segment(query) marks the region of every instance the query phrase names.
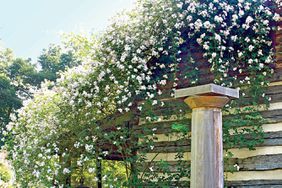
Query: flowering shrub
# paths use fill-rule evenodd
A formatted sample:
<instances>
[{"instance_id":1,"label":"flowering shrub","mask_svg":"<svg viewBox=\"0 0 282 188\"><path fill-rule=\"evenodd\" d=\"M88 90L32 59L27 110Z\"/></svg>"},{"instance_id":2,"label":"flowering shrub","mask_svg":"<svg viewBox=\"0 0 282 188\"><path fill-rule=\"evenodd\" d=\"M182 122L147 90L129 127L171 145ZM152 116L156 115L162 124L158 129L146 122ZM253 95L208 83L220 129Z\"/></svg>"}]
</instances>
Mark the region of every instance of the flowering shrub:
<instances>
[{"instance_id":1,"label":"flowering shrub","mask_svg":"<svg viewBox=\"0 0 282 188\"><path fill-rule=\"evenodd\" d=\"M6 168L8 167L6 166L5 165L1 163L0 166L0 185L4 187L6 186L7 188L9 184L9 182L11 179L11 174L10 169Z\"/></svg>"},{"instance_id":2,"label":"flowering shrub","mask_svg":"<svg viewBox=\"0 0 282 188\"><path fill-rule=\"evenodd\" d=\"M156 167L144 165L147 161L146 154L154 149L155 134L157 130L148 124L137 129L129 122L139 116L143 117L149 122L157 118L156 109L164 108L167 104L159 98L167 96L169 87L169 94L173 97L173 92L183 80L187 82L187 86L201 83L201 63L196 62L194 49L200 49L209 64L214 83L230 87L239 87L246 96L230 105L235 114L237 122L231 121L224 122L242 126L250 125L255 121L258 126L247 130L253 137L259 139L261 132L259 125L263 120L255 107L247 110L248 114L242 112L238 107L242 105L256 105L271 100L263 93L268 83L267 79L273 71L273 54L271 36L272 26L279 17L274 11L278 3L261 0L207 0L201 3L193 0L141 0L132 11L117 17L101 38L99 43L93 49L92 60L62 73L56 84L48 82L34 95L34 99L27 101L12 122L8 125L7 146L16 171L18 183L23 187L66 187L71 185L72 175L83 172L100 180L95 170L97 166L95 161L108 158L115 155L122 159L125 170L124 175L118 176L112 176L110 170L104 173L102 179L108 187L140 186L145 183L165 186L178 183L189 175L188 164L183 159L183 150L176 156L178 172L171 173L166 160L159 163L159 172L154 172ZM254 147L256 141L249 144L242 135L239 140L226 136L225 140L228 147L236 145ZM172 109L172 114L182 114L187 112L179 106ZM181 134L180 140L187 139L187 134ZM225 127L225 135L229 135L229 127ZM174 131L179 131L179 125L174 125ZM180 68L179 64L185 64L185 69ZM185 128L181 132L188 133ZM236 132L239 137L242 132Z\"/></svg>"}]
</instances>

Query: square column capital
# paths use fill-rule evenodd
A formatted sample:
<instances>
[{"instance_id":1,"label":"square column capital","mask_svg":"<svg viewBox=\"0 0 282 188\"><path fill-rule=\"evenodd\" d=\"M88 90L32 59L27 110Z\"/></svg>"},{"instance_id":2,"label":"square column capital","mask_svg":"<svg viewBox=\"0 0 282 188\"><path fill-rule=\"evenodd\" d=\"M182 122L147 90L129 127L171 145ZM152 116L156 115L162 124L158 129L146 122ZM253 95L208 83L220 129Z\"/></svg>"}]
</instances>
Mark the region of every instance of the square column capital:
<instances>
[{"instance_id":1,"label":"square column capital","mask_svg":"<svg viewBox=\"0 0 282 188\"><path fill-rule=\"evenodd\" d=\"M231 99L239 98L239 89L234 89L217 85L215 84L205 84L207 85L203 85L192 87L175 90L175 98L186 98L192 96L223 96L227 97Z\"/></svg>"}]
</instances>

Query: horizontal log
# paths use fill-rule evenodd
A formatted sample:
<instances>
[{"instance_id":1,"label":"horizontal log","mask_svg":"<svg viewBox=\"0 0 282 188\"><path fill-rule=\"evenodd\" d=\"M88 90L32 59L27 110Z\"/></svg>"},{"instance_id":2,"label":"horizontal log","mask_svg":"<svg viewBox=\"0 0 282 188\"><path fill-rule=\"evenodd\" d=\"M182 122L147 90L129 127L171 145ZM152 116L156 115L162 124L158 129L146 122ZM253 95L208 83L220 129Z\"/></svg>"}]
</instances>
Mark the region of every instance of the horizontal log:
<instances>
[{"instance_id":1,"label":"horizontal log","mask_svg":"<svg viewBox=\"0 0 282 188\"><path fill-rule=\"evenodd\" d=\"M275 71L273 75L269 80L272 82L277 81L282 81L282 67L280 66L278 66L275 70Z\"/></svg>"},{"instance_id":2,"label":"horizontal log","mask_svg":"<svg viewBox=\"0 0 282 188\"><path fill-rule=\"evenodd\" d=\"M172 153L180 151L184 151L189 152L191 149L191 141L190 139L177 141L177 137L174 137L173 140L169 140L169 137L165 136L163 137L159 136L160 140L155 142L153 151L156 152L164 153L165 152ZM263 143L257 145L257 147L274 146L282 146L282 131L278 131L280 132L273 132L265 133ZM245 135L245 139L251 141L253 138L248 135ZM235 148L240 148L239 144L232 147ZM227 149L226 147L223 148ZM168 138L167 140L165 139Z\"/></svg>"},{"instance_id":3,"label":"horizontal log","mask_svg":"<svg viewBox=\"0 0 282 188\"><path fill-rule=\"evenodd\" d=\"M233 159L233 165L237 164L239 166L239 170L242 171L262 171L269 170L282 169L282 154L276 154L272 155L263 155L251 157L243 159L237 159L235 162Z\"/></svg>"},{"instance_id":4,"label":"horizontal log","mask_svg":"<svg viewBox=\"0 0 282 188\"><path fill-rule=\"evenodd\" d=\"M182 133L173 132L169 133L167 131L164 135L163 131L165 131L162 129L171 129L171 123L164 123L155 131L154 138L155 142L175 141L179 140L179 139L182 135ZM262 128L265 133L265 138L278 138L282 137L281 135L282 127L282 122L276 122L278 123L264 124L263 123ZM179 123L186 124L189 130L190 128L190 121L186 120L184 121L175 121L175 123ZM245 127L241 127L237 128L238 131L242 131L246 128L252 128L249 126L243 126ZM234 129L230 130L230 134L233 135L234 133ZM152 138L152 136L148 136L151 138Z\"/></svg>"},{"instance_id":5,"label":"horizontal log","mask_svg":"<svg viewBox=\"0 0 282 188\"><path fill-rule=\"evenodd\" d=\"M277 170L259 171L242 171L231 173L225 173L225 178L226 176L227 181L242 181L259 180L282 180L282 169L277 169Z\"/></svg>"},{"instance_id":6,"label":"horizontal log","mask_svg":"<svg viewBox=\"0 0 282 188\"><path fill-rule=\"evenodd\" d=\"M147 162L154 161L176 161L176 159L177 153L159 153L153 152L155 153L151 152L153 153L147 153L146 156L146 160ZM191 153L189 152L184 152L184 156L183 160L187 160L187 161L191 160Z\"/></svg>"},{"instance_id":7,"label":"horizontal log","mask_svg":"<svg viewBox=\"0 0 282 188\"><path fill-rule=\"evenodd\" d=\"M276 110L266 111L261 112L262 116L267 119L268 122L270 123L281 122L282 120L282 110L278 110L280 109Z\"/></svg>"},{"instance_id":8,"label":"horizontal log","mask_svg":"<svg viewBox=\"0 0 282 188\"><path fill-rule=\"evenodd\" d=\"M272 179L274 180L258 180L240 181L226 181L225 184L227 186L230 188L249 188L277 188L282 187L282 180L278 180Z\"/></svg>"},{"instance_id":9,"label":"horizontal log","mask_svg":"<svg viewBox=\"0 0 282 188\"><path fill-rule=\"evenodd\" d=\"M163 118L166 117L161 115L166 115L166 116L175 114L176 109L183 109L187 111L186 113L192 112L191 111L191 110L183 101L183 99L174 99L170 97L166 98L161 98L159 99L166 102L166 104L165 106L156 108L154 111L157 116L162 117L157 121L162 121ZM271 88L270 86L266 92L266 95L272 99L271 101L270 108L267 110L281 109L282 107L282 82L273 82ZM140 123L141 124L145 123L144 118L143 120L141 116ZM249 97L245 97L247 101ZM278 106L280 105L281 107Z\"/></svg>"},{"instance_id":10,"label":"horizontal log","mask_svg":"<svg viewBox=\"0 0 282 188\"><path fill-rule=\"evenodd\" d=\"M162 121L153 123L148 123L137 125L133 127L137 133L141 133L145 125L148 129L154 129L155 131L154 133L158 135L159 134L168 135L175 132L176 131L172 129L172 125L175 124L180 124L187 125L188 130L190 130L191 120L189 117L185 117L185 119L182 119L178 120L175 118L171 120ZM266 118L268 123L263 125L262 127L266 133L267 132L281 131L282 114L282 110L273 110L271 111L266 111L262 112L263 117ZM223 118L228 118L227 116Z\"/></svg>"},{"instance_id":11,"label":"horizontal log","mask_svg":"<svg viewBox=\"0 0 282 188\"><path fill-rule=\"evenodd\" d=\"M173 142L157 142L154 147L154 152L163 152L174 153L179 151L183 151L190 152L191 150L191 148L190 141L187 141L187 143L180 143L176 141L171 141Z\"/></svg>"},{"instance_id":12,"label":"horizontal log","mask_svg":"<svg viewBox=\"0 0 282 188\"><path fill-rule=\"evenodd\" d=\"M282 186L282 180L252 180L248 181L227 181L225 182L225 186L228 188L281 188ZM173 182L173 181L168 183L169 187L174 188L174 187L181 188L186 188L190 186L189 181ZM145 184L140 185L140 187L152 188L156 188L156 186L155 185L151 185L147 183L143 183Z\"/></svg>"},{"instance_id":13,"label":"horizontal log","mask_svg":"<svg viewBox=\"0 0 282 188\"><path fill-rule=\"evenodd\" d=\"M247 148L240 148L242 149L237 148L233 148L228 150L229 151L233 154L232 158L242 159L250 157L265 155L269 155L282 154L282 146L265 146L263 147L256 147L255 150L250 150ZM154 161L166 160L167 161L176 161L175 157L177 156L177 152L174 152L170 153L166 151L165 151L162 153L157 152L154 150L152 150L152 152L146 154L147 158L147 161L151 161L154 157ZM184 152L184 160L188 160L192 159L190 157L191 153L189 152Z\"/></svg>"},{"instance_id":14,"label":"horizontal log","mask_svg":"<svg viewBox=\"0 0 282 188\"><path fill-rule=\"evenodd\" d=\"M231 157L236 158L241 158L239 159L246 158L256 156L265 155L282 154L282 146L266 146L264 147L256 147L255 150L249 150L248 148L244 148L238 149L240 148L234 148L228 150L234 155Z\"/></svg>"},{"instance_id":15,"label":"horizontal log","mask_svg":"<svg viewBox=\"0 0 282 188\"><path fill-rule=\"evenodd\" d=\"M226 171L233 168L234 170L245 171L264 171L271 170L282 169L282 154L276 154L272 155L263 155L246 158L243 159L231 158L225 161L225 165L224 166ZM143 164L140 168L141 169L152 167L153 167L154 171L163 171L162 167L163 163L164 162L151 161L153 162L148 162ZM169 172L178 172L180 167L178 161L166 161L165 165L167 168L166 170ZM185 166L189 167L190 165L190 161L185 161ZM183 165L183 161L181 164Z\"/></svg>"},{"instance_id":16,"label":"horizontal log","mask_svg":"<svg viewBox=\"0 0 282 188\"><path fill-rule=\"evenodd\" d=\"M266 138L262 144L258 144L258 146L282 146L282 138L280 137L281 138L268 139Z\"/></svg>"},{"instance_id":17,"label":"horizontal log","mask_svg":"<svg viewBox=\"0 0 282 188\"><path fill-rule=\"evenodd\" d=\"M145 124L154 124L162 122L171 122L182 119L187 119L191 118L191 114L182 114L181 118L174 114L170 114L172 115L165 115L167 116L160 115L157 117L155 118L157 119L150 122L149 122L144 118L141 117L139 120L139 126ZM270 104L268 108L264 105L261 105L257 107L259 111L261 111L263 115L266 115L263 117L273 117L267 113L273 111L274 113L278 111L278 112L281 111L281 116L282 114L282 102L275 102ZM230 115L235 112L232 111L232 109L227 112L223 111L223 116ZM242 107L242 111L244 108L248 108L253 106L244 106L246 107ZM177 102L176 100L175 102Z\"/></svg>"},{"instance_id":18,"label":"horizontal log","mask_svg":"<svg viewBox=\"0 0 282 188\"><path fill-rule=\"evenodd\" d=\"M270 83L270 87L273 86L281 86L282 85L282 81L274 81Z\"/></svg>"},{"instance_id":19,"label":"horizontal log","mask_svg":"<svg viewBox=\"0 0 282 188\"><path fill-rule=\"evenodd\" d=\"M262 128L264 132L277 132L282 131L282 122L276 122L278 123L274 123L266 124L262 125Z\"/></svg>"},{"instance_id":20,"label":"horizontal log","mask_svg":"<svg viewBox=\"0 0 282 188\"><path fill-rule=\"evenodd\" d=\"M231 173L225 173L225 181L226 179L225 185L229 187L250 187L280 187L282 181L281 175L282 177L282 169L278 169L280 170L260 171L247 171ZM155 172L151 172L162 177L167 177L167 175L162 173ZM150 186L149 182L144 182L143 186L147 187L151 187ZM188 183L189 179L190 178L182 178L182 181ZM181 187L181 185L180 184L175 182L175 184L166 184L172 186L177 185ZM151 179L148 181L156 182L159 180L155 178L156 179ZM187 184L184 186L187 187Z\"/></svg>"},{"instance_id":21,"label":"horizontal log","mask_svg":"<svg viewBox=\"0 0 282 188\"><path fill-rule=\"evenodd\" d=\"M150 169L148 168L151 167L153 168L155 172L161 172L165 170L162 169L162 165L165 163L163 162L154 161L150 162L147 162L143 164L139 168L141 169L139 170L144 170L144 168ZM165 164L166 169L167 167L166 172L174 172L174 173L179 171L179 168L185 167L184 166L179 166L179 162L175 161L166 161ZM190 167L190 161L185 161L185 166L187 166L189 169Z\"/></svg>"},{"instance_id":22,"label":"horizontal log","mask_svg":"<svg viewBox=\"0 0 282 188\"><path fill-rule=\"evenodd\" d=\"M138 188L140 187L151 188L155 188L161 186L159 187L180 188L185 188L190 187L189 181L188 181L182 180L184 181L163 181L159 184L159 183L157 184L159 185L154 184L152 186L152 182L151 185L149 182L145 182L137 186ZM150 181L152 181L151 179ZM158 180L154 180L156 181ZM158 183L159 181L160 182L159 180Z\"/></svg>"},{"instance_id":23,"label":"horizontal log","mask_svg":"<svg viewBox=\"0 0 282 188\"><path fill-rule=\"evenodd\" d=\"M225 182L225 186L228 188L281 188L282 186L282 180L252 180L248 181L227 181ZM177 182L170 181L167 185L172 188L176 187L179 188L186 188L190 186L189 183L189 181L185 181ZM149 185L148 182L141 185L139 186L141 187L152 188L156 188L156 185Z\"/></svg>"}]
</instances>

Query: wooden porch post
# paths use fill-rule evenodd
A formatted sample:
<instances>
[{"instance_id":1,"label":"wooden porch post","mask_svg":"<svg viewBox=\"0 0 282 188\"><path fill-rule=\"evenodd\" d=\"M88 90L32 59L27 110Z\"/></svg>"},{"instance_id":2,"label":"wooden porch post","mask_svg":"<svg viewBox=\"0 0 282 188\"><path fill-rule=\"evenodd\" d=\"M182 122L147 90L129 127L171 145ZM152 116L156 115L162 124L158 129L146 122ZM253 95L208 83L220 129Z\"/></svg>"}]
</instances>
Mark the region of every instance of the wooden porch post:
<instances>
[{"instance_id":1,"label":"wooden porch post","mask_svg":"<svg viewBox=\"0 0 282 188\"><path fill-rule=\"evenodd\" d=\"M176 90L175 98L184 98L185 103L192 109L192 134L191 157L191 171L190 188L224 188L223 175L224 172L223 167L223 154L222 131L222 115L221 108L229 102L230 98L239 98L239 90L219 86L214 84L205 85L182 89Z\"/></svg>"}]
</instances>

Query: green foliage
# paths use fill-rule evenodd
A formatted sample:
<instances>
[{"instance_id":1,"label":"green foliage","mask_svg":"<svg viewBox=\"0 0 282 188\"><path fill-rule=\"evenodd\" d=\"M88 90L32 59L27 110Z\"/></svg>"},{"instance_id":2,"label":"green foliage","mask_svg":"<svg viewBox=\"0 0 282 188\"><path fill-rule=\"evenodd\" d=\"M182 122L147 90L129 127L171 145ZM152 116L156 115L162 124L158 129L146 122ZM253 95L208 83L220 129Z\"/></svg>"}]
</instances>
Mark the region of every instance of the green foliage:
<instances>
[{"instance_id":1,"label":"green foliage","mask_svg":"<svg viewBox=\"0 0 282 188\"><path fill-rule=\"evenodd\" d=\"M75 66L79 64L82 59L86 59L82 56L80 61L74 57L74 53L78 53L74 50L82 50L82 47L77 49L78 44L77 43L70 46L72 49L65 52L64 53L62 48L58 46L50 46L48 50L44 50L38 61L39 66L41 66L42 70L38 71L36 66L31 63L30 59L25 60L20 58L15 58L11 49L5 49L0 52L0 99L1 97L0 106L0 122L2 129L10 120L10 115L22 106L22 102L23 100L32 98L32 92L40 87L41 82L47 79L48 80L55 81L57 77L58 72L66 69L66 68ZM68 38L69 43L64 44L66 45L70 45L71 41L76 38L70 34ZM64 49L69 47L65 46L64 45ZM80 36L76 36L77 38Z\"/></svg>"},{"instance_id":2,"label":"green foliage","mask_svg":"<svg viewBox=\"0 0 282 188\"><path fill-rule=\"evenodd\" d=\"M55 81L57 77L57 75L60 71L64 71L66 68L76 66L80 64L80 60L79 62L75 57L72 51L68 51L64 53L62 52L62 48L59 46L51 45L48 49L44 49L42 53L38 58L38 62L42 69L40 72L47 80Z\"/></svg>"},{"instance_id":3,"label":"green foliage","mask_svg":"<svg viewBox=\"0 0 282 188\"><path fill-rule=\"evenodd\" d=\"M63 45L67 47L68 50L72 52L73 56L78 60L84 61L91 60L96 57L93 57L93 51L96 47L98 43L98 38L93 34L88 37L72 33L68 33L70 34L64 34L63 39Z\"/></svg>"},{"instance_id":4,"label":"green foliage","mask_svg":"<svg viewBox=\"0 0 282 188\"><path fill-rule=\"evenodd\" d=\"M0 110L1 126L3 126L10 121L10 114L17 109L21 107L22 99L30 97L30 92L29 90L31 85L38 85L41 80L37 77L36 73L35 66L31 64L29 60L17 59L14 58L10 50L7 49L0 52L0 93L0 99L1 97L0 106Z\"/></svg>"},{"instance_id":5,"label":"green foliage","mask_svg":"<svg viewBox=\"0 0 282 188\"><path fill-rule=\"evenodd\" d=\"M21 106L21 102L19 98L18 98L16 94L16 90L14 86L12 86L10 80L6 75L0 74L0 88L1 86L0 94L1 98L0 105L0 117L2 126L7 123L9 122L9 116L11 112L15 109L19 108Z\"/></svg>"},{"instance_id":6,"label":"green foliage","mask_svg":"<svg viewBox=\"0 0 282 188\"><path fill-rule=\"evenodd\" d=\"M6 183L10 181L12 177L11 174L10 169L7 168L4 164L0 164L0 180Z\"/></svg>"},{"instance_id":7,"label":"green foliage","mask_svg":"<svg viewBox=\"0 0 282 188\"><path fill-rule=\"evenodd\" d=\"M173 125L172 123L172 130L176 132L180 132L186 134L188 131L188 126L187 125L174 123Z\"/></svg>"}]
</instances>

